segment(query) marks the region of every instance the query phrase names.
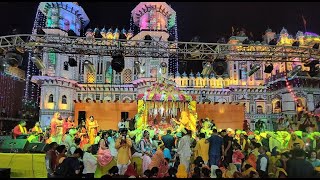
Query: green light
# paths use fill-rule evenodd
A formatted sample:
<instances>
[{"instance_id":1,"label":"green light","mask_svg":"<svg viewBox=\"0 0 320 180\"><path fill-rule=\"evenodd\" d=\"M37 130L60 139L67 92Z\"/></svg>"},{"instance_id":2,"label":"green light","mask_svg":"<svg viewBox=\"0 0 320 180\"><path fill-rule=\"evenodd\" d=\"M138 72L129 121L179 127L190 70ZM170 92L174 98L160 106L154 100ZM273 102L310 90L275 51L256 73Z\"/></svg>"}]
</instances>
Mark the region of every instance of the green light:
<instances>
[{"instance_id":1,"label":"green light","mask_svg":"<svg viewBox=\"0 0 320 180\"><path fill-rule=\"evenodd\" d=\"M54 66L56 63L56 54L51 52L52 53L48 53L49 60Z\"/></svg>"}]
</instances>

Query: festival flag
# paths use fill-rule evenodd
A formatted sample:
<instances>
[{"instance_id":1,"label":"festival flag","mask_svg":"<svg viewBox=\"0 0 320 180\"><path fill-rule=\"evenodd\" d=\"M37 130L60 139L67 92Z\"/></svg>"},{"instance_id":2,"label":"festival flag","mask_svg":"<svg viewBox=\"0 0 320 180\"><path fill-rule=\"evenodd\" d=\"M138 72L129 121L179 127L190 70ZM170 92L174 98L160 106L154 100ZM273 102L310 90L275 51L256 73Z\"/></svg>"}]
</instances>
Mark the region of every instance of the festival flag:
<instances>
[{"instance_id":1,"label":"festival flag","mask_svg":"<svg viewBox=\"0 0 320 180\"><path fill-rule=\"evenodd\" d=\"M303 15L302 14L302 18L304 26L305 32L306 30L306 25L307 23Z\"/></svg>"}]
</instances>

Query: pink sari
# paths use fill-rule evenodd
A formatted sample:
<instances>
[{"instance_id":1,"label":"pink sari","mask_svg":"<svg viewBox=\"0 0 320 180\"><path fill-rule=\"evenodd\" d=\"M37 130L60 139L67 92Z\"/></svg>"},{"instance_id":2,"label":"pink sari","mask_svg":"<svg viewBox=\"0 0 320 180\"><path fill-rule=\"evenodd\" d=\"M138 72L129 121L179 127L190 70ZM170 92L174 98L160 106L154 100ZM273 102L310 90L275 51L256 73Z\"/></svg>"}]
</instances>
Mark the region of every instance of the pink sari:
<instances>
[{"instance_id":1,"label":"pink sari","mask_svg":"<svg viewBox=\"0 0 320 180\"><path fill-rule=\"evenodd\" d=\"M107 165L111 162L113 157L112 156L110 150L108 149L102 150L104 149L100 148L99 149L97 153L98 157L97 155L97 160L99 164L99 165L103 167Z\"/></svg>"}]
</instances>

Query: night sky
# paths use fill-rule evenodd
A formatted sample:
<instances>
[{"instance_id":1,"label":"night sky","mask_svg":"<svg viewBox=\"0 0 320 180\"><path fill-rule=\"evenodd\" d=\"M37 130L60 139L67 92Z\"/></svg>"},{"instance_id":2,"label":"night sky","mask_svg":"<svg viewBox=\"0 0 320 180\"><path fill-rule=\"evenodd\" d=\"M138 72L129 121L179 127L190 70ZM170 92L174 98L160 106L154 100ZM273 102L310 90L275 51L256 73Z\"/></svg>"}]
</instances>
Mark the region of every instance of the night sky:
<instances>
[{"instance_id":1,"label":"night sky","mask_svg":"<svg viewBox=\"0 0 320 180\"><path fill-rule=\"evenodd\" d=\"M287 2L270 2L266 3L262 2L170 2L173 9L177 12L178 22L178 32L180 41L189 41L195 36L200 36L200 42L216 42L219 38L223 36L227 38L231 35L231 27L238 28L245 28L247 32L252 32L254 36L254 41L261 40L265 30L269 27L274 31L279 33L283 27L287 28L288 32L294 36L298 30L304 31L302 17L302 13L307 21L307 31L320 34L320 18L319 14L320 2L305 2L301 3ZM125 28L129 30L131 11L139 2L79 2L87 14L90 20L88 27L94 28L97 27L101 28L106 27L107 29L111 27L120 29ZM0 2L0 17L2 17L0 35L6 35L14 27L19 29L20 33L31 33L31 31L35 16L38 2L12 2L8 3Z\"/></svg>"}]
</instances>

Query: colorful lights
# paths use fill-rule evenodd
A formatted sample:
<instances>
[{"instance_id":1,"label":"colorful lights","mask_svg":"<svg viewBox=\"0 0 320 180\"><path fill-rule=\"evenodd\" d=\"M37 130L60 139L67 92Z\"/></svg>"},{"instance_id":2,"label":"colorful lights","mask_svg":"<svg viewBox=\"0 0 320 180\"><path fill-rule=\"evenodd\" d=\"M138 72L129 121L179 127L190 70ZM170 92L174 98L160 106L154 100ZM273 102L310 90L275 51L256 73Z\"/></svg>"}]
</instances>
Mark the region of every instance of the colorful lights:
<instances>
[{"instance_id":1,"label":"colorful lights","mask_svg":"<svg viewBox=\"0 0 320 180\"><path fill-rule=\"evenodd\" d=\"M287 89L291 95L291 96L295 103L296 104L300 103L300 101L299 97L297 97L293 89L293 84L291 84L286 76L285 77L286 85ZM312 116L320 116L313 113L314 112L309 111L305 108L300 109L305 113ZM300 86L299 81L298 83L294 83L297 84L298 88Z\"/></svg>"}]
</instances>

